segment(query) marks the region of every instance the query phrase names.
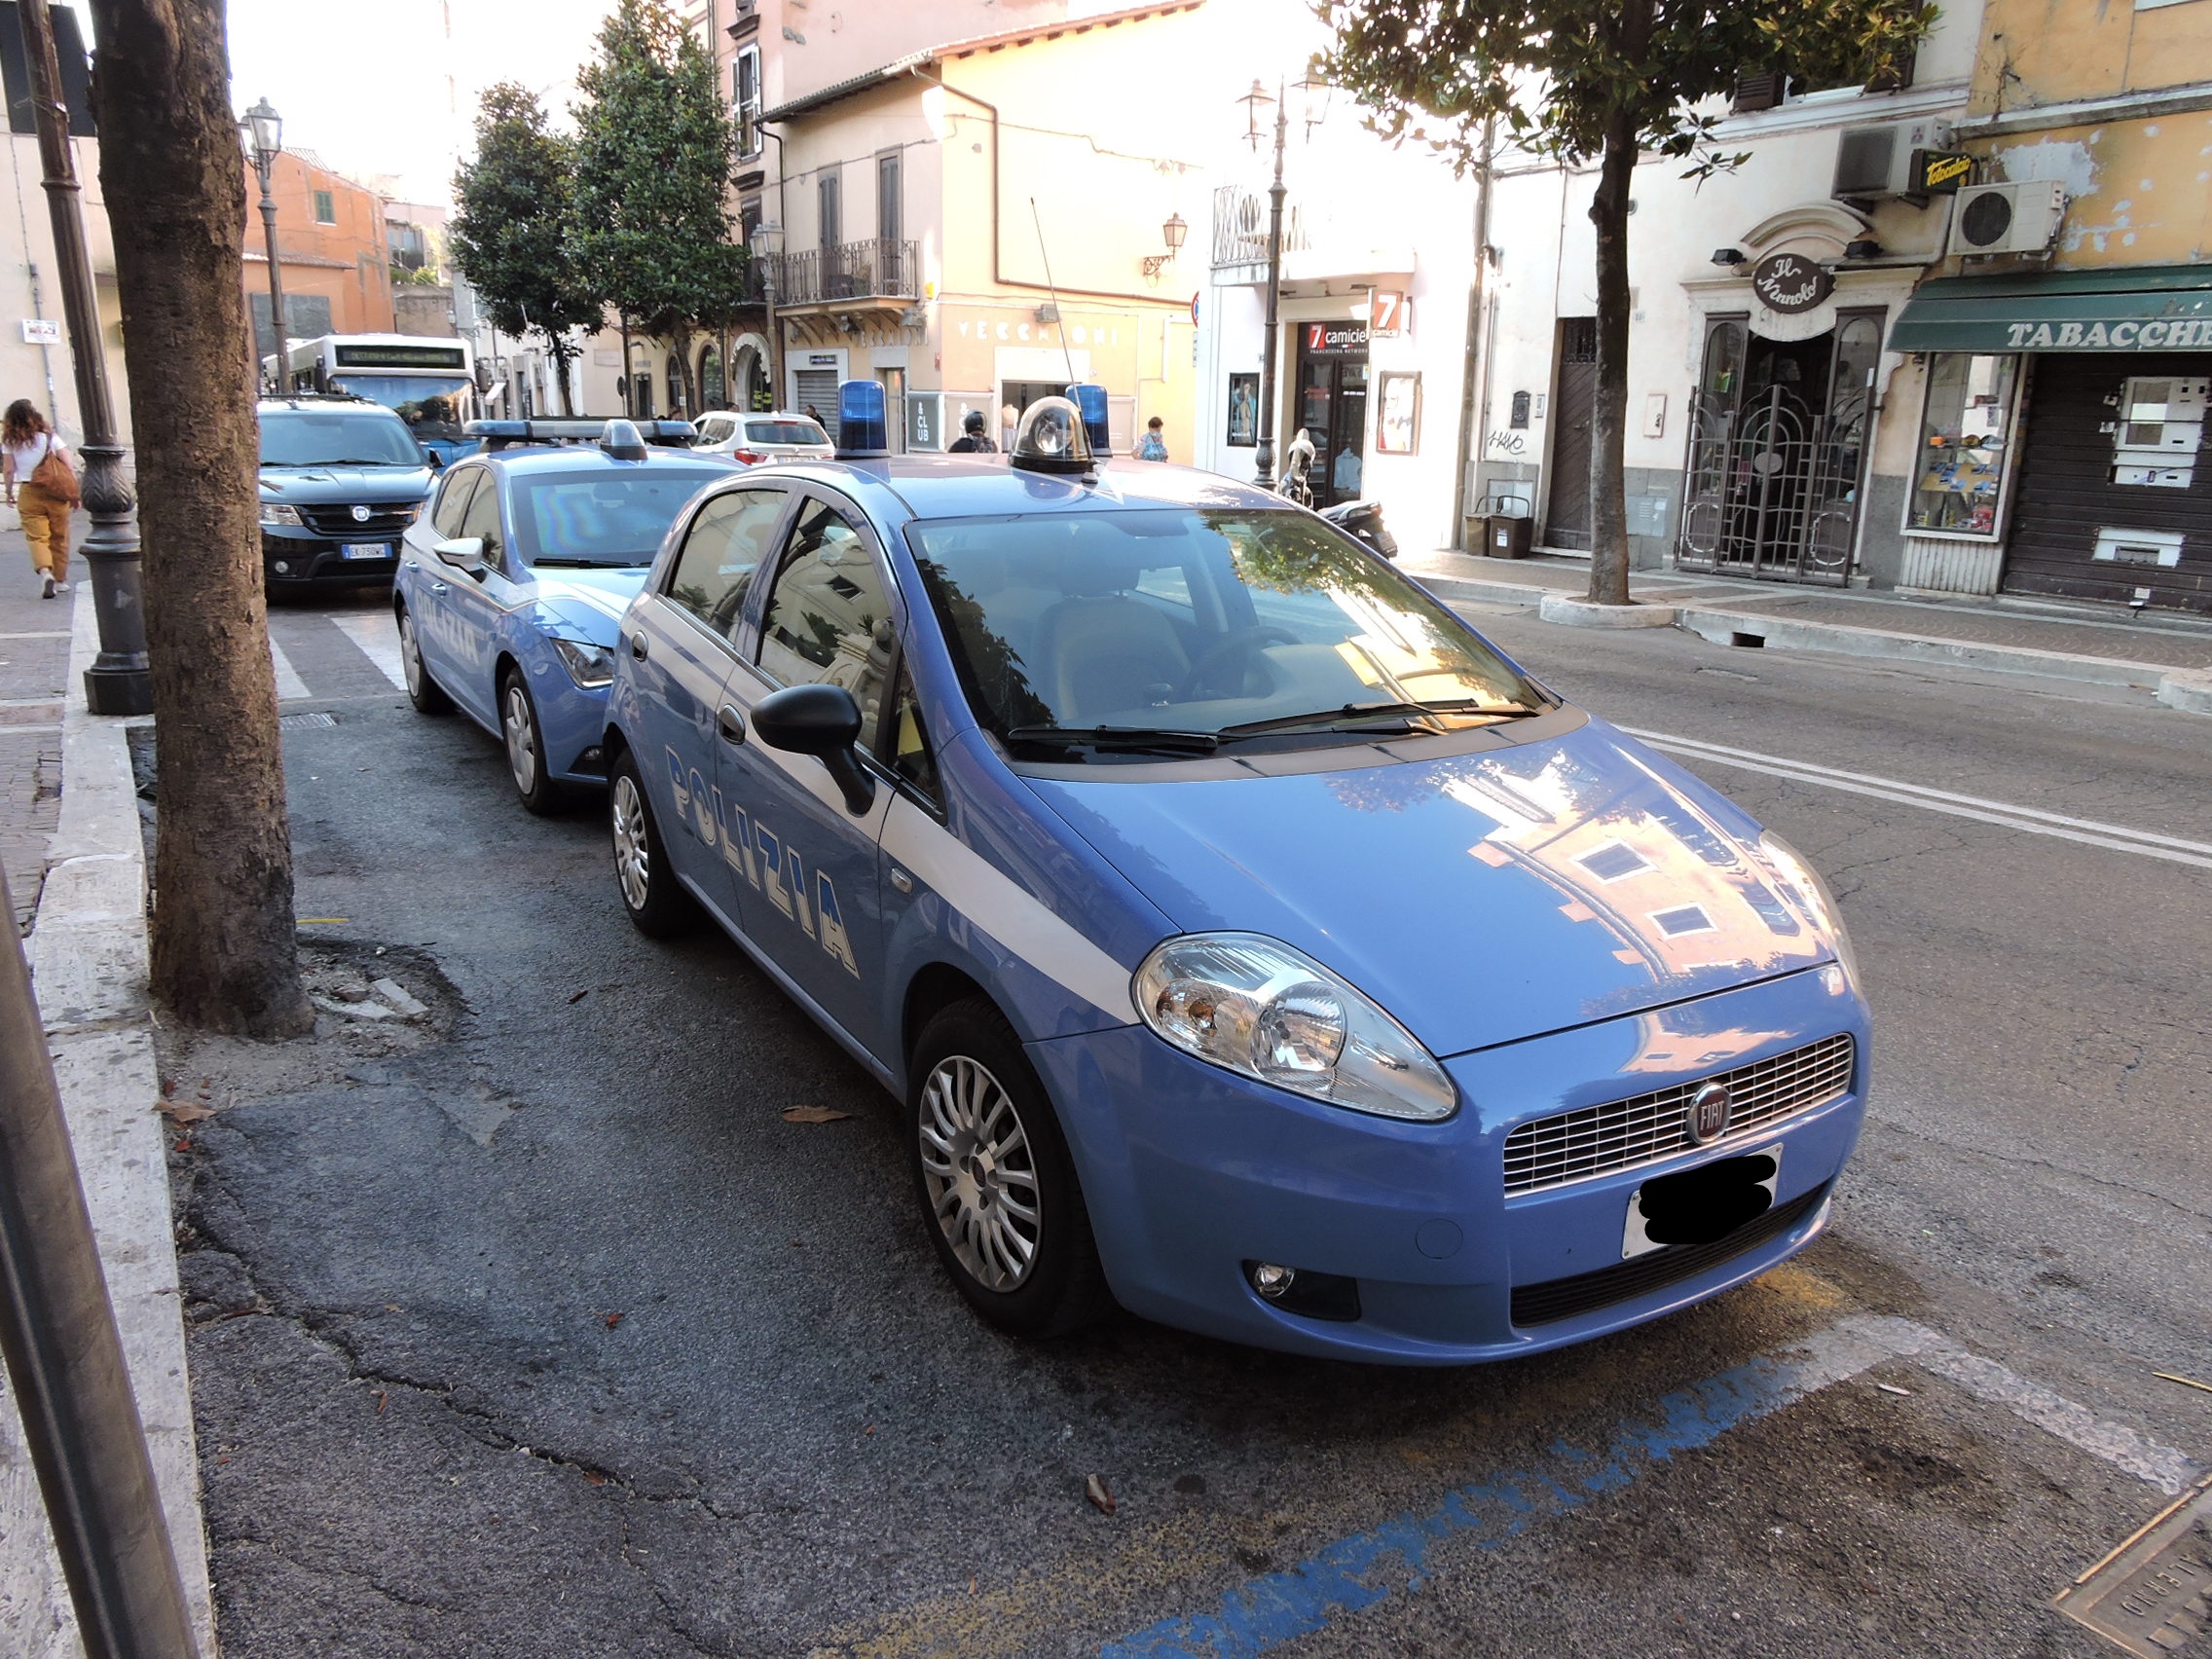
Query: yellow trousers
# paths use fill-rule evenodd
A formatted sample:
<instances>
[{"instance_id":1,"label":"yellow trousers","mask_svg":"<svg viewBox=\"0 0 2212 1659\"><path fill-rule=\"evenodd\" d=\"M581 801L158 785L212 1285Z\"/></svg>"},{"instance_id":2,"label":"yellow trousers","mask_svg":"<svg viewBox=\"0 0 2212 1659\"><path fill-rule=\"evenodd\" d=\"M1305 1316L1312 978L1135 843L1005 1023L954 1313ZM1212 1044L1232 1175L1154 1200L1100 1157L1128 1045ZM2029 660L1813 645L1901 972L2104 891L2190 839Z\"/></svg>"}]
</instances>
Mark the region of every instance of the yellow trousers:
<instances>
[{"instance_id":1,"label":"yellow trousers","mask_svg":"<svg viewBox=\"0 0 2212 1659\"><path fill-rule=\"evenodd\" d=\"M34 569L57 581L66 580L70 547L70 507L37 485L26 481L18 484L17 499L22 527Z\"/></svg>"}]
</instances>

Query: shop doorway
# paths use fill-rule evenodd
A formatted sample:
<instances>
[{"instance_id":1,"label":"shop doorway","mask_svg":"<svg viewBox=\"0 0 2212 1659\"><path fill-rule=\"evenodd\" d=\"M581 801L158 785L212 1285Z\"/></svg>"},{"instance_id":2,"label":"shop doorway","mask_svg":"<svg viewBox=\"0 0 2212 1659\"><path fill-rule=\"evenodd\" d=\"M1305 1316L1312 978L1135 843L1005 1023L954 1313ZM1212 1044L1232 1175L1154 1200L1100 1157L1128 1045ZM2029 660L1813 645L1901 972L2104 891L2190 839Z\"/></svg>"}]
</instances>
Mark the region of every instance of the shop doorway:
<instances>
[{"instance_id":1,"label":"shop doorway","mask_svg":"<svg viewBox=\"0 0 2212 1659\"><path fill-rule=\"evenodd\" d=\"M1552 453L1544 537L1545 545L1579 551L1592 549L1590 473L1597 369L1597 334L1595 317L1560 319L1556 383L1552 405Z\"/></svg>"},{"instance_id":2,"label":"shop doorway","mask_svg":"<svg viewBox=\"0 0 2212 1659\"><path fill-rule=\"evenodd\" d=\"M1773 579L1842 584L1848 579L1855 542L1883 313L1846 312L1831 330L1800 342L1774 341L1751 333L1746 316L1709 318L1700 381L1693 403L1685 498L1677 560L1682 567Z\"/></svg>"},{"instance_id":3,"label":"shop doorway","mask_svg":"<svg viewBox=\"0 0 2212 1659\"><path fill-rule=\"evenodd\" d=\"M1315 450L1307 475L1315 507L1358 498L1362 492L1369 374L1367 327L1350 323L1310 322L1300 325L1297 418L1292 430L1305 429Z\"/></svg>"}]
</instances>

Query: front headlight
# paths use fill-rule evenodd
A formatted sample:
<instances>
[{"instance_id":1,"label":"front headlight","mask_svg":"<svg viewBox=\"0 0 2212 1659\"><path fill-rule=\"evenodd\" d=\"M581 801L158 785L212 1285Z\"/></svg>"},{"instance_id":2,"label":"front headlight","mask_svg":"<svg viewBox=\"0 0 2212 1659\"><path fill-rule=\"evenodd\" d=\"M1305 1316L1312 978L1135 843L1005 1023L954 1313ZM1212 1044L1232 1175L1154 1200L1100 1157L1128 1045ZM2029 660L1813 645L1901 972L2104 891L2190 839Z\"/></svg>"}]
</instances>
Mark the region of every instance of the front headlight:
<instances>
[{"instance_id":1,"label":"front headlight","mask_svg":"<svg viewBox=\"0 0 2212 1659\"><path fill-rule=\"evenodd\" d=\"M276 526L297 528L303 527L304 522L298 510L290 505L264 501L260 507L260 523L265 526Z\"/></svg>"},{"instance_id":2,"label":"front headlight","mask_svg":"<svg viewBox=\"0 0 2212 1659\"><path fill-rule=\"evenodd\" d=\"M1857 960L1836 900L1825 882L1803 857L1779 836L1769 832L1762 835L1760 849L1778 875L1788 884L1799 907L1829 934L1839 961L1855 988L1861 984Z\"/></svg>"},{"instance_id":3,"label":"front headlight","mask_svg":"<svg viewBox=\"0 0 2212 1659\"><path fill-rule=\"evenodd\" d=\"M1166 940L1151 952L1134 977L1135 1003L1145 1023L1163 1039L1201 1059L1245 1076L1351 1110L1399 1119L1432 1121L1450 1117L1456 1105L1456 1089L1434 1057L1389 1014L1336 975L1280 941L1254 934L1189 935Z\"/></svg>"},{"instance_id":4,"label":"front headlight","mask_svg":"<svg viewBox=\"0 0 2212 1659\"><path fill-rule=\"evenodd\" d=\"M571 677L578 686L588 688L603 687L610 683L613 670L613 656L607 647L555 638L550 642Z\"/></svg>"}]
</instances>

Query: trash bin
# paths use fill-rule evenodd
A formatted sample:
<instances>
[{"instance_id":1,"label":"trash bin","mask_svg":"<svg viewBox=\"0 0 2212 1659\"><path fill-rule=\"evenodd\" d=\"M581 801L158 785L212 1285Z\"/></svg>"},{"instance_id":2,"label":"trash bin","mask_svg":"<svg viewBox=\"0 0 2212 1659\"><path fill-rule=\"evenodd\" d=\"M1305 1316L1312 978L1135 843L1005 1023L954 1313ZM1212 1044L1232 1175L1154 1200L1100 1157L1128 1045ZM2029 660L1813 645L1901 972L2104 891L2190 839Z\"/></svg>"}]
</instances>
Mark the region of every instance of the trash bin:
<instances>
[{"instance_id":1,"label":"trash bin","mask_svg":"<svg viewBox=\"0 0 2212 1659\"><path fill-rule=\"evenodd\" d=\"M1529 557L1531 547L1532 518L1527 515L1493 513L1485 518L1484 550L1488 557L1517 559Z\"/></svg>"}]
</instances>

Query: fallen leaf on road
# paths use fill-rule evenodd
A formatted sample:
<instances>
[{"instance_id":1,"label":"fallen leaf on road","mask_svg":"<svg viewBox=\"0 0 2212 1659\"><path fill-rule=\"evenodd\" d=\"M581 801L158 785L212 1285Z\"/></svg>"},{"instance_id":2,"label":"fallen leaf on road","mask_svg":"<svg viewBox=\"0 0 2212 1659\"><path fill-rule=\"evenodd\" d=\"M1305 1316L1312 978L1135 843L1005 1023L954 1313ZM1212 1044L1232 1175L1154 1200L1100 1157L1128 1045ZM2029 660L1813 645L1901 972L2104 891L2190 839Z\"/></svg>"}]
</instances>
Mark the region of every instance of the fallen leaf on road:
<instances>
[{"instance_id":1,"label":"fallen leaf on road","mask_svg":"<svg viewBox=\"0 0 2212 1659\"><path fill-rule=\"evenodd\" d=\"M612 1311L603 1315L603 1323L610 1330L616 1328L625 1316L623 1311Z\"/></svg>"},{"instance_id":2,"label":"fallen leaf on road","mask_svg":"<svg viewBox=\"0 0 2212 1659\"><path fill-rule=\"evenodd\" d=\"M1909 1397L1911 1393L1910 1389L1879 1382L1875 1386L1882 1391L1895 1395Z\"/></svg>"},{"instance_id":3,"label":"fallen leaf on road","mask_svg":"<svg viewBox=\"0 0 2212 1659\"><path fill-rule=\"evenodd\" d=\"M589 994L589 987L574 992L567 999L569 1004L573 1005Z\"/></svg>"},{"instance_id":4,"label":"fallen leaf on road","mask_svg":"<svg viewBox=\"0 0 2212 1659\"><path fill-rule=\"evenodd\" d=\"M596 1471L586 1469L583 1473L586 1482L596 1487L606 1484L606 1476Z\"/></svg>"},{"instance_id":5,"label":"fallen leaf on road","mask_svg":"<svg viewBox=\"0 0 2212 1659\"><path fill-rule=\"evenodd\" d=\"M386 1412L388 1401L387 1390L378 1390L376 1396L377 1401L376 1414L381 1417Z\"/></svg>"},{"instance_id":6,"label":"fallen leaf on road","mask_svg":"<svg viewBox=\"0 0 2212 1659\"><path fill-rule=\"evenodd\" d=\"M156 1110L169 1117L178 1126L188 1126L195 1123L208 1119L216 1115L210 1107L192 1101L171 1099L158 1102Z\"/></svg>"},{"instance_id":7,"label":"fallen leaf on road","mask_svg":"<svg viewBox=\"0 0 2212 1659\"><path fill-rule=\"evenodd\" d=\"M785 1122L798 1124L821 1124L852 1118L850 1113L816 1105L798 1105L785 1108L781 1115Z\"/></svg>"},{"instance_id":8,"label":"fallen leaf on road","mask_svg":"<svg viewBox=\"0 0 2212 1659\"><path fill-rule=\"evenodd\" d=\"M864 1427L864 1436L872 1436L874 1426L870 1424Z\"/></svg>"},{"instance_id":9,"label":"fallen leaf on road","mask_svg":"<svg viewBox=\"0 0 2212 1659\"><path fill-rule=\"evenodd\" d=\"M1092 1473L1086 1479L1085 1493L1089 1502L1103 1513L1110 1516L1115 1514L1118 1506L1115 1496L1100 1478Z\"/></svg>"}]
</instances>

